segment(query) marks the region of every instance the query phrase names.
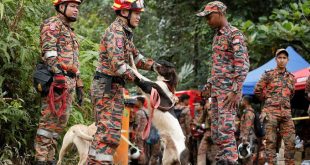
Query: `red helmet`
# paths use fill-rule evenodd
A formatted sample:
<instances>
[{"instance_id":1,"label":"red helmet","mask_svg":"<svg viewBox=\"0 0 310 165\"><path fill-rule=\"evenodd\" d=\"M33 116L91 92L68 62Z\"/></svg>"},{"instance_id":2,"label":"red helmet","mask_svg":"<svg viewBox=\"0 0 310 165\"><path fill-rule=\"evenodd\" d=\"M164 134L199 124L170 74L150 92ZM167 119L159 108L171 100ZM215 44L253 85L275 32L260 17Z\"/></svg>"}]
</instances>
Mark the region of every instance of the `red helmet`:
<instances>
[{"instance_id":1,"label":"red helmet","mask_svg":"<svg viewBox=\"0 0 310 165\"><path fill-rule=\"evenodd\" d=\"M75 2L79 4L82 3L82 0L53 0L53 4L54 6L58 6L60 4L67 2Z\"/></svg>"},{"instance_id":2,"label":"red helmet","mask_svg":"<svg viewBox=\"0 0 310 165\"><path fill-rule=\"evenodd\" d=\"M144 1L142 0L114 0L114 3L112 7L114 11L119 10L126 9L130 10L139 11L144 11Z\"/></svg>"}]
</instances>

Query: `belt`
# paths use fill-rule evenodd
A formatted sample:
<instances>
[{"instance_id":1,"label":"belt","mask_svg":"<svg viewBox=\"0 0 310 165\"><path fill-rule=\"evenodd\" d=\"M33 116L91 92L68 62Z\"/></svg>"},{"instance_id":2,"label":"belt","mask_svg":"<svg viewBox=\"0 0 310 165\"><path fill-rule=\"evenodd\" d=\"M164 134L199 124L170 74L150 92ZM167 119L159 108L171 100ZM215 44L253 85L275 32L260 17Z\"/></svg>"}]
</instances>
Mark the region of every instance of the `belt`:
<instances>
[{"instance_id":1,"label":"belt","mask_svg":"<svg viewBox=\"0 0 310 165\"><path fill-rule=\"evenodd\" d=\"M96 71L94 78L96 80L102 79L103 78L107 80L105 81L111 81L111 83L115 83L119 84L123 86L125 85L125 82L123 78L119 76L112 76L105 74L101 72Z\"/></svg>"},{"instance_id":2,"label":"belt","mask_svg":"<svg viewBox=\"0 0 310 165\"><path fill-rule=\"evenodd\" d=\"M104 83L105 85L105 87L104 91L106 95L112 94L111 93L112 87L112 83L116 83L122 85L120 86L124 86L125 85L125 81L121 77L117 76L112 76L96 71L94 78L95 80L99 80L100 83Z\"/></svg>"}]
</instances>

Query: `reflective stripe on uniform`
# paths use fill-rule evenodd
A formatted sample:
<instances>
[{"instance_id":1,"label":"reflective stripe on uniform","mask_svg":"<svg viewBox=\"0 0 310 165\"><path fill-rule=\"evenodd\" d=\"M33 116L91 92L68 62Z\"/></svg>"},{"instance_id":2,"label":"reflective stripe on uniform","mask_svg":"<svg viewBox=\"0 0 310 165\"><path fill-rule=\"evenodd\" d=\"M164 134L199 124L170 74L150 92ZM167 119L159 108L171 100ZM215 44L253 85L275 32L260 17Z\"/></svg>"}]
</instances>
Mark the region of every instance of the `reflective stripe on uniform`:
<instances>
[{"instance_id":1,"label":"reflective stripe on uniform","mask_svg":"<svg viewBox=\"0 0 310 165\"><path fill-rule=\"evenodd\" d=\"M88 154L89 155L96 158L95 159L95 160L100 161L106 161L113 162L113 156L111 155L107 155L102 153L98 153L95 151L97 150L92 147L90 147Z\"/></svg>"},{"instance_id":2,"label":"reflective stripe on uniform","mask_svg":"<svg viewBox=\"0 0 310 165\"><path fill-rule=\"evenodd\" d=\"M59 134L55 132L53 132L43 129L38 129L37 131L37 135L43 136L49 138L53 138L57 139L59 136Z\"/></svg>"},{"instance_id":3,"label":"reflective stripe on uniform","mask_svg":"<svg viewBox=\"0 0 310 165\"><path fill-rule=\"evenodd\" d=\"M51 57L56 57L57 55L57 51L46 51L44 55L44 58L47 59Z\"/></svg>"},{"instance_id":4,"label":"reflective stripe on uniform","mask_svg":"<svg viewBox=\"0 0 310 165\"><path fill-rule=\"evenodd\" d=\"M112 155L108 155L100 153L97 153L95 159L98 161L106 161L113 162L113 156Z\"/></svg>"},{"instance_id":5,"label":"reflective stripe on uniform","mask_svg":"<svg viewBox=\"0 0 310 165\"><path fill-rule=\"evenodd\" d=\"M134 60L135 65L137 65L140 60L144 58L145 57L141 54L139 54Z\"/></svg>"}]
</instances>

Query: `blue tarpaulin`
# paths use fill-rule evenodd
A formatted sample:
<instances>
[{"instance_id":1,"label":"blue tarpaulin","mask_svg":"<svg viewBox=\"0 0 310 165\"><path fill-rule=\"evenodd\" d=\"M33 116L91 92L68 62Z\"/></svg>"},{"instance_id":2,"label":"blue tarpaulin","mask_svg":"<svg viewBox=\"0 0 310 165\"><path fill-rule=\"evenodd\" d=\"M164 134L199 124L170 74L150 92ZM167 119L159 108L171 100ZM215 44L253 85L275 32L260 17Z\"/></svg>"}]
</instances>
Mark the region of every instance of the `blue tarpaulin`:
<instances>
[{"instance_id":1,"label":"blue tarpaulin","mask_svg":"<svg viewBox=\"0 0 310 165\"><path fill-rule=\"evenodd\" d=\"M269 69L274 69L276 66L276 62L274 57L273 59L272 59L263 65L256 69L249 72L247 76L243 85L242 93L245 95L250 95L254 94L254 89L256 84L259 80L264 72ZM305 60L290 46L285 49L288 51L289 55L289 61L287 65L287 70L291 72L292 72L306 68L310 66L310 64Z\"/></svg>"}]
</instances>

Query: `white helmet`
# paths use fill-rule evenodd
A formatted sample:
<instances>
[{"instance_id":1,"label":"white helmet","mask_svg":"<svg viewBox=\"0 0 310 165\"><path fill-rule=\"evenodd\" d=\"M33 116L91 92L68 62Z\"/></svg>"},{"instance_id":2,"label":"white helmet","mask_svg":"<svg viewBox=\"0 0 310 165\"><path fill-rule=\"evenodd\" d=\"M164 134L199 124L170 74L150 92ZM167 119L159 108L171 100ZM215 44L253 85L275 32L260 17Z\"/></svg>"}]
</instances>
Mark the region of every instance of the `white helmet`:
<instances>
[{"instance_id":1,"label":"white helmet","mask_svg":"<svg viewBox=\"0 0 310 165\"><path fill-rule=\"evenodd\" d=\"M129 150L129 155L131 159L138 159L140 156L140 150L136 147L131 146Z\"/></svg>"},{"instance_id":2,"label":"white helmet","mask_svg":"<svg viewBox=\"0 0 310 165\"><path fill-rule=\"evenodd\" d=\"M251 144L247 142L243 144L242 142L238 147L238 154L240 159L245 159L251 156L252 153L251 148Z\"/></svg>"}]
</instances>

